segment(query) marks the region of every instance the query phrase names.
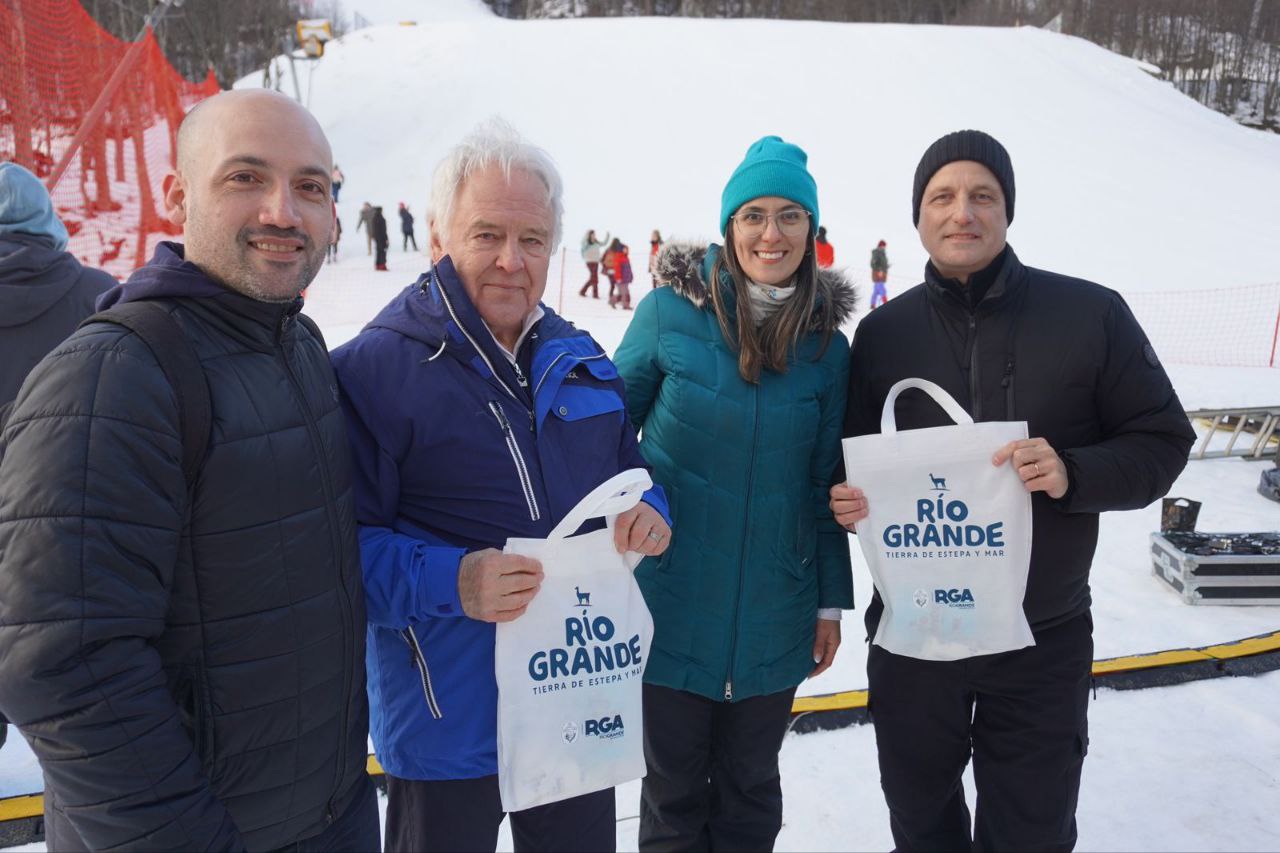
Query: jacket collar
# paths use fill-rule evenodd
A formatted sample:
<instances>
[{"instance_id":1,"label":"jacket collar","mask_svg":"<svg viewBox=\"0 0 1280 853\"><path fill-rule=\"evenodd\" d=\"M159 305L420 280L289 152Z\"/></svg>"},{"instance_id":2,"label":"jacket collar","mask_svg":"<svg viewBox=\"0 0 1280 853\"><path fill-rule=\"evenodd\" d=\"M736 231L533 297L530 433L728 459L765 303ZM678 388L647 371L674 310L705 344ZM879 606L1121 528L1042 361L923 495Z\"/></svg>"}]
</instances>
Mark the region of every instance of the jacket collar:
<instances>
[{"instance_id":1,"label":"jacket collar","mask_svg":"<svg viewBox=\"0 0 1280 853\"><path fill-rule=\"evenodd\" d=\"M198 265L186 260L183 243L163 241L158 244L150 261L136 271L124 282L110 289L99 298L96 305L98 311L106 310L116 304L155 299L181 300L191 307L206 312L210 320L220 326L232 337L259 349L277 342L288 320L301 310L303 303L301 296L287 303L264 302L230 289L206 274Z\"/></svg>"},{"instance_id":2,"label":"jacket collar","mask_svg":"<svg viewBox=\"0 0 1280 853\"><path fill-rule=\"evenodd\" d=\"M925 265L925 284L929 295L945 304L953 305L969 310L976 310L979 306L988 307L999 305L1018 293L1026 284L1025 270L1010 245L1006 245L1000 254L985 268L971 275L968 285L962 285L958 280L941 276L931 261Z\"/></svg>"},{"instance_id":3,"label":"jacket collar","mask_svg":"<svg viewBox=\"0 0 1280 853\"><path fill-rule=\"evenodd\" d=\"M705 248L686 243L667 243L659 253L655 265L655 276L660 286L669 285L676 292L702 310L713 311L707 282L721 247L713 243ZM831 269L819 269L818 274L818 299L822 304L831 303L834 307L833 326L829 331L834 332L854 314L858 290L845 273ZM731 308L737 303L731 280L722 275L719 285L723 290L727 306ZM821 315L815 312L810 332L824 332Z\"/></svg>"},{"instance_id":4,"label":"jacket collar","mask_svg":"<svg viewBox=\"0 0 1280 853\"><path fill-rule=\"evenodd\" d=\"M469 298L450 258L445 256L381 311L366 327L388 329L420 342L430 351L430 361L443 356L450 357L500 385L512 397L528 407L531 389L521 385L520 377ZM542 317L527 332L521 345L533 348L536 361L536 351L546 340L583 334L541 302ZM535 380L526 376L525 383L532 384Z\"/></svg>"}]
</instances>

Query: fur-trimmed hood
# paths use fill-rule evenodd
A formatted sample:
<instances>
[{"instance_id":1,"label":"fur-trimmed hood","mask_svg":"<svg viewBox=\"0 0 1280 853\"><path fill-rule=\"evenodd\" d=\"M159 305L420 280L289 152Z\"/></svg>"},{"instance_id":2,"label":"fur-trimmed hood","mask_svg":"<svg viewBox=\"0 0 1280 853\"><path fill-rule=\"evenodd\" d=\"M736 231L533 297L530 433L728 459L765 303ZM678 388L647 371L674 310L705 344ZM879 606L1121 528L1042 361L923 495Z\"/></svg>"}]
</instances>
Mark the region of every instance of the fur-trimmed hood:
<instances>
[{"instance_id":1,"label":"fur-trimmed hood","mask_svg":"<svg viewBox=\"0 0 1280 853\"><path fill-rule=\"evenodd\" d=\"M665 245L657 257L654 270L657 286L670 286L676 292L703 310L712 310L706 278L710 271L708 260L711 250L722 251L718 245L704 247L696 244L673 242ZM818 269L818 299L823 302L829 301L835 306L834 317L835 325L830 331L835 331L856 313L858 291L856 285L844 272L832 269ZM824 332L829 330L821 328L822 316L815 312L811 332Z\"/></svg>"}]
</instances>

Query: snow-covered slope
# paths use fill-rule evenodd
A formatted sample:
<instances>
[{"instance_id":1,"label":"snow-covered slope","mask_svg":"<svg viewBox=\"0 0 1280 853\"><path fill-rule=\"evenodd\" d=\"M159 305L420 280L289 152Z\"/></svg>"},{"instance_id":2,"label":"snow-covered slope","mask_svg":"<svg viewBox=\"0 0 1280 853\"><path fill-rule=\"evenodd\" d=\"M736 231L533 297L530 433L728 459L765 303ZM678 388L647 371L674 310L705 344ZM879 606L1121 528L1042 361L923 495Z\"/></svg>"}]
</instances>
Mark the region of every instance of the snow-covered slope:
<instances>
[{"instance_id":1,"label":"snow-covered slope","mask_svg":"<svg viewBox=\"0 0 1280 853\"><path fill-rule=\"evenodd\" d=\"M837 259L862 273L870 246L886 238L897 286L916 282L924 257L910 220L910 189L916 161L932 139L955 128L976 127L991 131L1011 150L1019 190L1010 240L1027 262L1108 283L1124 292L1249 284L1279 280L1274 201L1280 194L1280 136L1249 130L1191 101L1129 60L1082 40L1037 30L654 18L512 21L494 17L476 0L418 3L407 0L368 0L374 21L418 20L418 25L373 27L346 35L312 69L311 106L327 130L347 177L344 207L368 200L393 209L399 200L424 209L430 170L446 148L490 113L502 114L558 160L566 179L566 240L574 247L587 226L609 231L641 246L655 227L668 237L714 238L722 184L751 141L767 132L779 134L807 148Z\"/></svg>"}]
</instances>

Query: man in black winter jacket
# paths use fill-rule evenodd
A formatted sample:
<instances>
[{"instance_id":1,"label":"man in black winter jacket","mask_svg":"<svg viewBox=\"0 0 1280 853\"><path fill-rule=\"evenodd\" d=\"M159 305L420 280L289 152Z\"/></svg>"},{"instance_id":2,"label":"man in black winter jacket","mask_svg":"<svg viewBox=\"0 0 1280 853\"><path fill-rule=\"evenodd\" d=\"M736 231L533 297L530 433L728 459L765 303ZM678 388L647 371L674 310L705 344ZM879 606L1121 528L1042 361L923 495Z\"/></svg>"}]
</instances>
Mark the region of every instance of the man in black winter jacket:
<instances>
[{"instance_id":1,"label":"man in black winter jacket","mask_svg":"<svg viewBox=\"0 0 1280 853\"><path fill-rule=\"evenodd\" d=\"M162 307L191 343L208 384L213 426L199 476L186 482L180 401L151 350L138 336L116 324L94 323L79 330L35 367L3 433L0 498L0 708L27 737L45 775L45 829L50 850L248 849L367 850L379 847L377 802L366 773L365 616L344 420L323 342L298 320L299 295L321 266L333 221L329 144L312 116L285 96L264 91L233 91L198 104L179 130L178 170L164 179L165 212L183 229L185 244L161 243L152 260L98 306L149 299Z\"/></svg>"},{"instance_id":2,"label":"man in black winter jacket","mask_svg":"<svg viewBox=\"0 0 1280 853\"><path fill-rule=\"evenodd\" d=\"M1026 420L1031 438L992 449L994 465L1012 465L1032 495L1033 543L1024 608L1036 645L1016 651L948 662L924 661L892 654L873 644L868 655L868 679L882 780L897 849L1070 850L1076 841L1075 807L1088 740L1087 707L1093 646L1088 575L1097 540L1099 512L1143 507L1165 494L1183 468L1195 436L1156 354L1120 295L1099 285L1023 266L1005 239L1013 216L1015 188L1010 156L996 139L977 131L961 131L941 138L926 151L916 171L912 212L929 259L924 282L863 319L852 343L845 435L876 433L888 388L904 377L924 377L944 387L977 421ZM952 422L923 391L900 395L895 410L899 429L934 427ZM850 528L868 512L854 471L847 472L849 484L832 487L832 506L839 522ZM979 804L971 829L961 778L972 751ZM877 594L866 613L869 636L874 636L883 609Z\"/></svg>"}]
</instances>

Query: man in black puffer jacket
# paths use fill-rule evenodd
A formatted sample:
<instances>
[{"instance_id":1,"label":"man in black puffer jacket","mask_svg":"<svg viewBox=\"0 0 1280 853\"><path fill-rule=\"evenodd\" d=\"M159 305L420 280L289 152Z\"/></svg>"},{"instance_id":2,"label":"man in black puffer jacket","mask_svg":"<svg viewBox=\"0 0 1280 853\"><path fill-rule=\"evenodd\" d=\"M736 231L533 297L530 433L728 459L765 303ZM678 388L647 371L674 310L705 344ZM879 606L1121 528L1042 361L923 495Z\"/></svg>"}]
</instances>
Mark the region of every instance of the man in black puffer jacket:
<instances>
[{"instance_id":1,"label":"man in black puffer jacket","mask_svg":"<svg viewBox=\"0 0 1280 853\"><path fill-rule=\"evenodd\" d=\"M164 179L166 213L184 229L185 245L161 243L150 263L99 305L145 300L160 304L189 340L208 382L213 422L205 462L190 487L183 473L182 405L151 350L137 335L113 323L87 324L37 365L23 387L4 433L0 474L0 707L29 740L45 774L45 827L50 850L267 849L302 844L302 850L378 849L377 801L366 773L365 616L345 429L335 381L322 341L297 320L298 295L320 269L333 223L330 149L316 120L289 99L271 92L236 90L197 105L180 129L178 171Z\"/></svg>"},{"instance_id":2,"label":"man in black puffer jacket","mask_svg":"<svg viewBox=\"0 0 1280 853\"><path fill-rule=\"evenodd\" d=\"M1070 850L1076 841L1075 810L1087 742L1087 706L1093 646L1088 575L1097 541L1099 512L1142 508L1165 494L1184 467L1195 436L1155 352L1119 294L1092 283L1023 266L1005 240L1013 215L1015 191L1011 158L998 141L979 131L961 131L941 138L927 150L916 171L912 211L929 258L924 282L864 318L852 343L845 435L876 434L888 390L901 378L922 377L940 385L978 421L1027 421L1030 439L992 449L994 465L1012 464L1032 497L1033 541L1023 608L1036 644L1016 651L945 662L917 660L870 647L868 677L883 787L897 849ZM926 393L910 390L899 397L894 410L899 430L949 425L951 421ZM865 499L858 489L835 486L831 501L838 521L848 527L867 514ZM961 778L972 751L979 804L972 831ZM878 595L868 606L867 627L873 638L883 610Z\"/></svg>"}]
</instances>

